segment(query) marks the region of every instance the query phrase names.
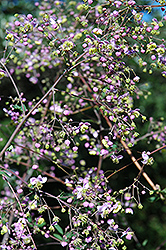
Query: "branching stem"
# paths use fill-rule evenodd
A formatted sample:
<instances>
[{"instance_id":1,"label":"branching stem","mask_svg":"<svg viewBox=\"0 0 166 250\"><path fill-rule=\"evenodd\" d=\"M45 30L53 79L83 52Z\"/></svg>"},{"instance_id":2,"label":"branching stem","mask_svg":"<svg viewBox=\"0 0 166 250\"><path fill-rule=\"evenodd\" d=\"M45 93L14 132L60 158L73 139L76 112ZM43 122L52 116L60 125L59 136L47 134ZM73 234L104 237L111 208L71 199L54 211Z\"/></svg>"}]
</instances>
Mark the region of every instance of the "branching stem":
<instances>
[{"instance_id":1,"label":"branching stem","mask_svg":"<svg viewBox=\"0 0 166 250\"><path fill-rule=\"evenodd\" d=\"M42 102L54 89L55 87L66 74L67 73L71 71L81 63L86 60L82 60L84 61L81 61L76 64L69 69L64 71L62 75L57 79L53 85L47 92L36 104L27 114L27 115L24 116L21 122L20 122L15 130L4 147L1 152L0 155L0 157L1 159L6 150L10 145L14 138L15 137L22 126L27 119L32 113ZM76 62L86 53L84 53L78 57L75 62Z\"/></svg>"}]
</instances>

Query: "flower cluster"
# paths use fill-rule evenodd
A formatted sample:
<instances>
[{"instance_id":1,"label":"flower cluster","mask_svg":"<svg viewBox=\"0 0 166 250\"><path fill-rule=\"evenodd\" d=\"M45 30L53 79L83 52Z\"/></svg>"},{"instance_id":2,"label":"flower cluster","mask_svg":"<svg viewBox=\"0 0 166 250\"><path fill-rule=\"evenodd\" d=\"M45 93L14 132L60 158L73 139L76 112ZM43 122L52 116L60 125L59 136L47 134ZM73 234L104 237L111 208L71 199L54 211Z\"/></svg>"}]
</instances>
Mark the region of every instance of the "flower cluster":
<instances>
[{"instance_id":1,"label":"flower cluster","mask_svg":"<svg viewBox=\"0 0 166 250\"><path fill-rule=\"evenodd\" d=\"M81 176L78 180L76 179L66 180L66 185L74 188L71 196L67 199L67 203L69 203L71 208L71 212L72 216L70 220L74 228L70 227L73 235L72 240L68 243L70 249L78 249L82 248L89 249L91 247L95 249L99 249L102 244L103 249L107 249L111 247L114 249L118 249L118 245L122 245L125 250L124 238L131 240L133 233L128 227L125 231L121 229L118 223L118 217L121 216L121 213L132 213L132 209L129 207L123 208L123 204L121 202L117 197L112 194L112 190L107 186L107 180L102 169L97 176L97 168L93 168L84 173L85 177ZM77 204L78 209L74 206ZM85 237L81 238L83 234ZM66 240L67 243L67 237Z\"/></svg>"}]
</instances>

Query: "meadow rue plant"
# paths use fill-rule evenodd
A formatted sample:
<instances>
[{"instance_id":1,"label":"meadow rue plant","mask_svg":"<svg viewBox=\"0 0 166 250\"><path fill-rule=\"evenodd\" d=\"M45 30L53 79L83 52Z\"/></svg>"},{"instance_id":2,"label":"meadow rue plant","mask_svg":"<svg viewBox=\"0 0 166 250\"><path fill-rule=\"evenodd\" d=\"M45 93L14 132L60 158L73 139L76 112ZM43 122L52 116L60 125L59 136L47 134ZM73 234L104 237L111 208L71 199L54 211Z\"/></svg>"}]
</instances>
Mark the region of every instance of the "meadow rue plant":
<instances>
[{"instance_id":1,"label":"meadow rue plant","mask_svg":"<svg viewBox=\"0 0 166 250\"><path fill-rule=\"evenodd\" d=\"M166 71L165 40L160 38L166 20L165 15L159 20L155 18L148 22L144 20L142 11L148 6L140 5L135 1L94 1L90 0L80 4L75 1L47 1L35 2L35 7L38 11L38 16L15 14L15 20L6 24L6 47L4 56L0 61L1 67L0 71L1 85L6 76L10 79L16 92L16 96L8 98L3 108L3 112L8 118L13 132L0 153L2 183L0 206L1 249L38 249L47 243L56 244L66 249L96 249L125 250L131 241L135 240L134 232L126 220L127 216L132 216L135 209L143 209L139 195L156 192L160 198L164 199L161 189L153 183L148 175L143 171L144 165L152 165L153 161L151 155L165 147L166 128L161 120L154 126L150 126L149 132L143 137L149 137L149 141L154 140L158 142L157 148L152 152L142 150L139 160L134 157L130 148L134 147L141 139L137 130L137 121L144 123L147 119L135 105L134 98L144 94L140 89L141 76L137 75L133 66L132 61L145 72L153 73L154 69L159 69L164 77ZM113 181L112 176L127 167L118 168L116 164L123 163L127 155L140 172L129 185L113 191ZM42 95L30 99L18 89L17 83L23 77L27 78L32 87L36 85L40 87ZM140 181L141 174L146 179L147 186ZM110 171L105 171L105 161ZM153 118L149 118L151 125L154 123ZM166 1L156 1L163 5Z\"/></svg>"}]
</instances>

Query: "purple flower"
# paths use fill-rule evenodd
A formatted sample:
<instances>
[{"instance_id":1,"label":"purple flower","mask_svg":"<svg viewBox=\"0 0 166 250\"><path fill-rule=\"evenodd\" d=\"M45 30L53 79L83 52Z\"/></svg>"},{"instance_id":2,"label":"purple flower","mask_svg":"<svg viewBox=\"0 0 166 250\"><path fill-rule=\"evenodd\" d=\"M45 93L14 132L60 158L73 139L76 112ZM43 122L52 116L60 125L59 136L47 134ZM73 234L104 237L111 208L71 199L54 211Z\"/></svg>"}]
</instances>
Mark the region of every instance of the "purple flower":
<instances>
[{"instance_id":1,"label":"purple flower","mask_svg":"<svg viewBox=\"0 0 166 250\"><path fill-rule=\"evenodd\" d=\"M43 32L44 30L40 25L38 28L38 31Z\"/></svg>"},{"instance_id":2,"label":"purple flower","mask_svg":"<svg viewBox=\"0 0 166 250\"><path fill-rule=\"evenodd\" d=\"M111 156L113 162L118 164L120 159L122 159L124 157L121 155L116 156L113 152L113 154Z\"/></svg>"},{"instance_id":3,"label":"purple flower","mask_svg":"<svg viewBox=\"0 0 166 250\"><path fill-rule=\"evenodd\" d=\"M107 222L110 226L114 225L115 223L113 219L108 219Z\"/></svg>"},{"instance_id":4,"label":"purple flower","mask_svg":"<svg viewBox=\"0 0 166 250\"><path fill-rule=\"evenodd\" d=\"M60 151L60 147L58 145L56 148L55 146L55 151L58 152Z\"/></svg>"},{"instance_id":5,"label":"purple flower","mask_svg":"<svg viewBox=\"0 0 166 250\"><path fill-rule=\"evenodd\" d=\"M113 16L116 17L119 15L119 12L115 10L114 12L113 10Z\"/></svg>"},{"instance_id":6,"label":"purple flower","mask_svg":"<svg viewBox=\"0 0 166 250\"><path fill-rule=\"evenodd\" d=\"M92 241L92 237L88 237L84 240L88 243Z\"/></svg>"},{"instance_id":7,"label":"purple flower","mask_svg":"<svg viewBox=\"0 0 166 250\"><path fill-rule=\"evenodd\" d=\"M17 20L16 19L15 24L16 26L20 26L20 22Z\"/></svg>"},{"instance_id":8,"label":"purple flower","mask_svg":"<svg viewBox=\"0 0 166 250\"><path fill-rule=\"evenodd\" d=\"M68 243L64 241L61 242L62 247L64 247L68 245Z\"/></svg>"},{"instance_id":9,"label":"purple flower","mask_svg":"<svg viewBox=\"0 0 166 250\"><path fill-rule=\"evenodd\" d=\"M131 194L127 192L127 193L124 194L124 198L127 202L128 201L131 199Z\"/></svg>"},{"instance_id":10,"label":"purple flower","mask_svg":"<svg viewBox=\"0 0 166 250\"><path fill-rule=\"evenodd\" d=\"M119 8L122 4L122 2L120 1L115 1L114 3L116 6L116 8Z\"/></svg>"},{"instance_id":11,"label":"purple flower","mask_svg":"<svg viewBox=\"0 0 166 250\"><path fill-rule=\"evenodd\" d=\"M69 203L73 202L72 201L72 198L68 198L67 201Z\"/></svg>"},{"instance_id":12,"label":"purple flower","mask_svg":"<svg viewBox=\"0 0 166 250\"><path fill-rule=\"evenodd\" d=\"M23 189L19 188L18 190L17 188L17 193L20 194L23 192Z\"/></svg>"},{"instance_id":13,"label":"purple flower","mask_svg":"<svg viewBox=\"0 0 166 250\"><path fill-rule=\"evenodd\" d=\"M156 58L155 54L154 56L153 54L151 57L152 60L155 60Z\"/></svg>"},{"instance_id":14,"label":"purple flower","mask_svg":"<svg viewBox=\"0 0 166 250\"><path fill-rule=\"evenodd\" d=\"M73 150L75 153L78 149L78 147L76 146L75 147L74 145Z\"/></svg>"},{"instance_id":15,"label":"purple flower","mask_svg":"<svg viewBox=\"0 0 166 250\"><path fill-rule=\"evenodd\" d=\"M35 147L38 148L41 146L40 143L35 143Z\"/></svg>"},{"instance_id":16,"label":"purple flower","mask_svg":"<svg viewBox=\"0 0 166 250\"><path fill-rule=\"evenodd\" d=\"M138 38L136 37L138 36L134 35L131 37L135 40Z\"/></svg>"},{"instance_id":17,"label":"purple flower","mask_svg":"<svg viewBox=\"0 0 166 250\"><path fill-rule=\"evenodd\" d=\"M63 109L57 104L55 104L49 108L51 109L49 110L54 111L58 113L62 113L63 111Z\"/></svg>"},{"instance_id":18,"label":"purple flower","mask_svg":"<svg viewBox=\"0 0 166 250\"><path fill-rule=\"evenodd\" d=\"M132 81L139 82L140 78L141 77L136 76L132 79L134 80Z\"/></svg>"},{"instance_id":19,"label":"purple flower","mask_svg":"<svg viewBox=\"0 0 166 250\"><path fill-rule=\"evenodd\" d=\"M29 20L33 18L34 17L30 14L28 14L27 17Z\"/></svg>"},{"instance_id":20,"label":"purple flower","mask_svg":"<svg viewBox=\"0 0 166 250\"><path fill-rule=\"evenodd\" d=\"M133 6L135 3L135 1L131 0L129 2L128 0L128 5Z\"/></svg>"},{"instance_id":21,"label":"purple flower","mask_svg":"<svg viewBox=\"0 0 166 250\"><path fill-rule=\"evenodd\" d=\"M130 208L126 208L125 211L127 213L133 214L133 210Z\"/></svg>"},{"instance_id":22,"label":"purple flower","mask_svg":"<svg viewBox=\"0 0 166 250\"><path fill-rule=\"evenodd\" d=\"M105 202L103 205L99 206L97 206L98 214L100 214L102 218L105 218L106 215L110 213L108 212L111 212L112 208L111 204L109 202Z\"/></svg>"},{"instance_id":23,"label":"purple flower","mask_svg":"<svg viewBox=\"0 0 166 250\"><path fill-rule=\"evenodd\" d=\"M162 74L162 76L166 77L166 71L163 71Z\"/></svg>"},{"instance_id":24,"label":"purple flower","mask_svg":"<svg viewBox=\"0 0 166 250\"><path fill-rule=\"evenodd\" d=\"M70 115L71 113L71 111L69 110L64 110L63 114L66 115Z\"/></svg>"},{"instance_id":25,"label":"purple flower","mask_svg":"<svg viewBox=\"0 0 166 250\"><path fill-rule=\"evenodd\" d=\"M104 57L100 57L100 61L102 62L106 62L108 60Z\"/></svg>"},{"instance_id":26,"label":"purple flower","mask_svg":"<svg viewBox=\"0 0 166 250\"><path fill-rule=\"evenodd\" d=\"M88 4L92 4L93 2L93 0L88 0Z\"/></svg>"},{"instance_id":27,"label":"purple flower","mask_svg":"<svg viewBox=\"0 0 166 250\"><path fill-rule=\"evenodd\" d=\"M50 19L50 23L51 23L53 29L56 29L58 27L57 23L54 19L54 18L51 17Z\"/></svg>"},{"instance_id":28,"label":"purple flower","mask_svg":"<svg viewBox=\"0 0 166 250\"><path fill-rule=\"evenodd\" d=\"M105 155L109 153L109 151L105 149L101 149L100 154L101 156Z\"/></svg>"},{"instance_id":29,"label":"purple flower","mask_svg":"<svg viewBox=\"0 0 166 250\"><path fill-rule=\"evenodd\" d=\"M35 184L40 183L42 184L46 182L47 181L47 177L42 177L40 174L37 178L33 177L30 179L30 183L33 185L37 185Z\"/></svg>"},{"instance_id":30,"label":"purple flower","mask_svg":"<svg viewBox=\"0 0 166 250\"><path fill-rule=\"evenodd\" d=\"M89 202L85 201L84 203L83 201L83 206L86 207L90 206L89 205Z\"/></svg>"},{"instance_id":31,"label":"purple flower","mask_svg":"<svg viewBox=\"0 0 166 250\"><path fill-rule=\"evenodd\" d=\"M82 197L85 192L86 192L89 187L89 183L87 182L88 183L84 183L83 186L77 186L75 190L76 190L77 195L77 199L83 198Z\"/></svg>"},{"instance_id":32,"label":"purple flower","mask_svg":"<svg viewBox=\"0 0 166 250\"><path fill-rule=\"evenodd\" d=\"M140 161L144 164L147 164L149 159L150 152L148 150L147 154L144 150L142 154L143 161Z\"/></svg>"},{"instance_id":33,"label":"purple flower","mask_svg":"<svg viewBox=\"0 0 166 250\"><path fill-rule=\"evenodd\" d=\"M32 166L33 171L34 170L36 169L39 168L39 166L35 164Z\"/></svg>"},{"instance_id":34,"label":"purple flower","mask_svg":"<svg viewBox=\"0 0 166 250\"><path fill-rule=\"evenodd\" d=\"M92 203L89 203L89 207L92 208L94 207L94 203L90 202Z\"/></svg>"},{"instance_id":35,"label":"purple flower","mask_svg":"<svg viewBox=\"0 0 166 250\"><path fill-rule=\"evenodd\" d=\"M157 25L159 24L155 25L153 29L156 30L160 29L159 28L159 25Z\"/></svg>"},{"instance_id":36,"label":"purple flower","mask_svg":"<svg viewBox=\"0 0 166 250\"><path fill-rule=\"evenodd\" d=\"M146 31L149 32L151 32L152 28L151 27L147 27Z\"/></svg>"},{"instance_id":37,"label":"purple flower","mask_svg":"<svg viewBox=\"0 0 166 250\"><path fill-rule=\"evenodd\" d=\"M71 142L69 142L71 141L67 139L66 141L65 139L65 143L68 147L69 146Z\"/></svg>"},{"instance_id":38,"label":"purple flower","mask_svg":"<svg viewBox=\"0 0 166 250\"><path fill-rule=\"evenodd\" d=\"M133 235L131 234L133 233L128 233L126 236L127 241L128 240L131 240Z\"/></svg>"},{"instance_id":39,"label":"purple flower","mask_svg":"<svg viewBox=\"0 0 166 250\"><path fill-rule=\"evenodd\" d=\"M45 238L49 238L49 233L45 233L44 237L45 235Z\"/></svg>"},{"instance_id":40,"label":"purple flower","mask_svg":"<svg viewBox=\"0 0 166 250\"><path fill-rule=\"evenodd\" d=\"M97 92L98 90L97 86L96 88L95 86L93 89L94 92Z\"/></svg>"}]
</instances>

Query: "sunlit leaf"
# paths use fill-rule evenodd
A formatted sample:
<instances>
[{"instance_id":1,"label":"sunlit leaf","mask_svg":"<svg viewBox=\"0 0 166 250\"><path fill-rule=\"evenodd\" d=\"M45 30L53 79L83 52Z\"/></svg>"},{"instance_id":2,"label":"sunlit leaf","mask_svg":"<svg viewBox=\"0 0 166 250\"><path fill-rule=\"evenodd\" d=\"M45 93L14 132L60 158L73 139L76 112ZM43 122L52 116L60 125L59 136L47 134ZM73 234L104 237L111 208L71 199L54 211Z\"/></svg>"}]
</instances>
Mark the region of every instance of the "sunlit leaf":
<instances>
[{"instance_id":1,"label":"sunlit leaf","mask_svg":"<svg viewBox=\"0 0 166 250\"><path fill-rule=\"evenodd\" d=\"M58 225L53 226L55 227L58 232L62 235L63 235L63 229Z\"/></svg>"}]
</instances>

